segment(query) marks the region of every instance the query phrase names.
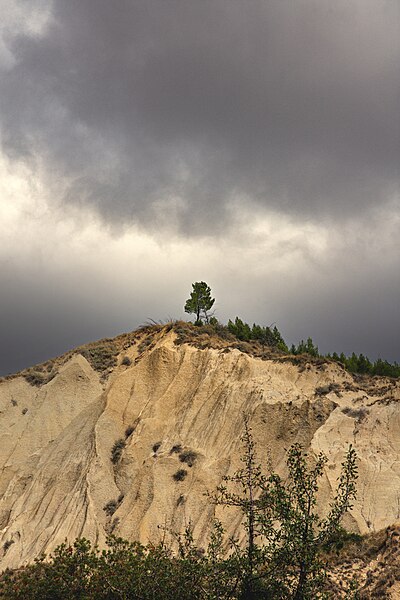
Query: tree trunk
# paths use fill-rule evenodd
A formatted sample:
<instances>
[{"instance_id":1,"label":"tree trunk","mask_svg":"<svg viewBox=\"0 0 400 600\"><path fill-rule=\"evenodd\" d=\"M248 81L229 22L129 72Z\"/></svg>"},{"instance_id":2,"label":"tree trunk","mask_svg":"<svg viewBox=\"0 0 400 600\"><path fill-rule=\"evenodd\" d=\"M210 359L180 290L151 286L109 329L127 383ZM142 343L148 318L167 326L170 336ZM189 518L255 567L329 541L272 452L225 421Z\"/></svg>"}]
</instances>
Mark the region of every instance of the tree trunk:
<instances>
[{"instance_id":1,"label":"tree trunk","mask_svg":"<svg viewBox=\"0 0 400 600\"><path fill-rule=\"evenodd\" d=\"M303 600L304 596L304 585L306 581L306 573L307 575L305 563L303 562L300 567L300 573L297 587L295 595L293 600Z\"/></svg>"}]
</instances>

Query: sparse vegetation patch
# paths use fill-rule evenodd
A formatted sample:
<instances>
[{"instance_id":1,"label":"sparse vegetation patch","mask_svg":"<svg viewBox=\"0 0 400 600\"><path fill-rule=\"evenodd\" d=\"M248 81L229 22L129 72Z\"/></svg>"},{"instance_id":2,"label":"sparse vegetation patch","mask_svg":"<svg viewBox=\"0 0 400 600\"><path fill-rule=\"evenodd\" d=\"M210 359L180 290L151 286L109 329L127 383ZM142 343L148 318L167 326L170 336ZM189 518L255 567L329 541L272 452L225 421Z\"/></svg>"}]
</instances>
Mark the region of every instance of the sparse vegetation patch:
<instances>
[{"instance_id":1,"label":"sparse vegetation patch","mask_svg":"<svg viewBox=\"0 0 400 600\"><path fill-rule=\"evenodd\" d=\"M179 454L179 458L181 462L186 463L189 467L193 466L198 456L196 452L192 450L185 450Z\"/></svg>"},{"instance_id":2,"label":"sparse vegetation patch","mask_svg":"<svg viewBox=\"0 0 400 600\"><path fill-rule=\"evenodd\" d=\"M124 498L124 494L120 494L117 500L110 500L103 508L103 509L108 516L112 516L116 511L121 504Z\"/></svg>"},{"instance_id":3,"label":"sparse vegetation patch","mask_svg":"<svg viewBox=\"0 0 400 600\"><path fill-rule=\"evenodd\" d=\"M118 354L118 350L116 346L112 343L90 347L89 347L81 352L81 353L89 362L93 369L101 373L109 369L112 369L116 364L116 355Z\"/></svg>"},{"instance_id":4,"label":"sparse vegetation patch","mask_svg":"<svg viewBox=\"0 0 400 600\"><path fill-rule=\"evenodd\" d=\"M348 407L344 407L342 410L343 413L352 418L356 419L359 423L363 421L368 416L369 412L367 408L365 407L356 408Z\"/></svg>"},{"instance_id":5,"label":"sparse vegetation patch","mask_svg":"<svg viewBox=\"0 0 400 600\"><path fill-rule=\"evenodd\" d=\"M154 444L152 448L153 452L153 453L157 453L157 452L161 446L161 442L158 442Z\"/></svg>"},{"instance_id":6,"label":"sparse vegetation patch","mask_svg":"<svg viewBox=\"0 0 400 600\"><path fill-rule=\"evenodd\" d=\"M14 542L14 540L12 539L8 540L7 539L5 543L4 541L3 548L4 554L6 554L6 553L10 547Z\"/></svg>"},{"instance_id":7,"label":"sparse vegetation patch","mask_svg":"<svg viewBox=\"0 0 400 600\"><path fill-rule=\"evenodd\" d=\"M339 397L341 388L340 384L338 384L334 382L333 382L324 386L320 386L315 389L315 394L318 396L323 396L328 394L332 392L336 393Z\"/></svg>"},{"instance_id":8,"label":"sparse vegetation patch","mask_svg":"<svg viewBox=\"0 0 400 600\"><path fill-rule=\"evenodd\" d=\"M126 439L131 436L134 431L135 431L135 427L133 426L128 426L126 430L125 431L125 437Z\"/></svg>"},{"instance_id":9,"label":"sparse vegetation patch","mask_svg":"<svg viewBox=\"0 0 400 600\"><path fill-rule=\"evenodd\" d=\"M125 440L121 438L115 442L112 448L111 455L111 460L113 464L117 464L120 460L121 459L122 453L126 445L126 444Z\"/></svg>"},{"instance_id":10,"label":"sparse vegetation patch","mask_svg":"<svg viewBox=\"0 0 400 600\"><path fill-rule=\"evenodd\" d=\"M103 508L104 512L109 516L111 516L114 514L118 507L118 503L117 500L110 500Z\"/></svg>"},{"instance_id":11,"label":"sparse vegetation patch","mask_svg":"<svg viewBox=\"0 0 400 600\"><path fill-rule=\"evenodd\" d=\"M150 349L153 343L153 336L149 336L142 340L138 346L138 350L139 354L143 353L145 350Z\"/></svg>"},{"instance_id":12,"label":"sparse vegetation patch","mask_svg":"<svg viewBox=\"0 0 400 600\"><path fill-rule=\"evenodd\" d=\"M48 383L57 375L57 370L44 370L42 366L38 366L27 370L23 373L25 380L33 386L39 387Z\"/></svg>"},{"instance_id":13,"label":"sparse vegetation patch","mask_svg":"<svg viewBox=\"0 0 400 600\"><path fill-rule=\"evenodd\" d=\"M338 555L345 547L349 547L351 545L359 545L362 543L363 537L359 534L353 532L349 532L340 526L334 534L324 543L322 547L324 552L330 553L334 553Z\"/></svg>"},{"instance_id":14,"label":"sparse vegetation patch","mask_svg":"<svg viewBox=\"0 0 400 600\"><path fill-rule=\"evenodd\" d=\"M178 471L174 473L173 478L176 482L178 482L183 481L186 477L188 472L184 469L179 469Z\"/></svg>"}]
</instances>

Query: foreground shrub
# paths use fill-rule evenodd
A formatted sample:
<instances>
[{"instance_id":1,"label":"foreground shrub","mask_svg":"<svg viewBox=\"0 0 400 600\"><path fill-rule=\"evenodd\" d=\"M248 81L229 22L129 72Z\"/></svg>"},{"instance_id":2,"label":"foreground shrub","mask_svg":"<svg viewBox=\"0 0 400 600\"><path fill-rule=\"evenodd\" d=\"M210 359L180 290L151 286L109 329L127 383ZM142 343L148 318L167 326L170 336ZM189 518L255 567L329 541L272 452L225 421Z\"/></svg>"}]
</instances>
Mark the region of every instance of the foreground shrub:
<instances>
[{"instance_id":1,"label":"foreground shrub","mask_svg":"<svg viewBox=\"0 0 400 600\"><path fill-rule=\"evenodd\" d=\"M217 527L206 552L201 552L195 545L189 529L183 536L177 536L178 546L178 556L174 556L169 548L163 544L144 546L136 542L131 543L121 539L112 537L108 539L109 549L101 551L87 540L83 539L78 540L71 546L64 544L58 547L47 563L42 558L33 565L15 572L7 572L0 578L0 598L10 600L54 600L63 599L107 600L135 598L143 600L199 600L227 600L236 596L232 595L237 584L237 575L238 569L234 558L222 559L222 531Z\"/></svg>"},{"instance_id":2,"label":"foreground shrub","mask_svg":"<svg viewBox=\"0 0 400 600\"><path fill-rule=\"evenodd\" d=\"M302 600L315 600L324 598L325 571L320 557L322 549L333 539L337 539L341 530L340 524L343 516L352 506L351 502L356 496L355 482L357 478L356 453L354 449L350 446L342 466L337 488L327 516L321 519L317 511L317 492L327 459L321 452L312 462L299 444L292 445L287 454L288 477L285 482L276 472L266 476L256 461L255 450L250 428L246 422L243 440L246 452L242 458L243 467L233 475L224 478L226 483L219 486L216 493L210 497L216 504L237 507L242 511L247 538L246 546L241 555L244 572L241 583L243 598L249 599L268 598Z\"/></svg>"}]
</instances>

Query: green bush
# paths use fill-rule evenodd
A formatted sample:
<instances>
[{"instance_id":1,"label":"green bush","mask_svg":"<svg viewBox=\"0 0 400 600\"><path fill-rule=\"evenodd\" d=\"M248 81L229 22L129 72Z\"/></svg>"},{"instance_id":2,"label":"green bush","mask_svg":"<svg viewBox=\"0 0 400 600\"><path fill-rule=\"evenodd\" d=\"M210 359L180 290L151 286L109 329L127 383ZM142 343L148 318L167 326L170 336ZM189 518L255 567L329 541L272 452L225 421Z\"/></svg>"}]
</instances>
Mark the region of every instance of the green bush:
<instances>
[{"instance_id":1,"label":"green bush","mask_svg":"<svg viewBox=\"0 0 400 600\"><path fill-rule=\"evenodd\" d=\"M379 358L374 362L371 362L370 359L362 354L358 355L354 353L347 357L343 352L339 356L335 351L332 355L330 354L325 355L325 357L340 363L350 372L370 375L375 376L375 375L396 378L400 378L400 365L396 362L390 363L386 360Z\"/></svg>"},{"instance_id":2,"label":"green bush","mask_svg":"<svg viewBox=\"0 0 400 600\"><path fill-rule=\"evenodd\" d=\"M217 488L217 493L211 496L214 504L239 507L243 515L243 523L247 536L246 546L241 555L243 574L241 583L243 598L277 598L299 600L316 600L324 597L325 572L320 558L322 546L339 534L341 517L352 507L351 502L356 496L355 482L357 477L356 454L351 445L344 460L335 495L326 518L320 518L316 509L319 481L323 475L327 458L321 453L317 456L315 464L310 466L307 455L299 444L292 445L287 454L287 465L288 475L285 482L276 472L265 476L256 460L254 444L251 431L246 422L243 439L245 452L242 458L243 467L232 476L223 477L225 482Z\"/></svg>"},{"instance_id":3,"label":"green bush","mask_svg":"<svg viewBox=\"0 0 400 600\"><path fill-rule=\"evenodd\" d=\"M238 316L233 323L230 319L227 326L228 331L241 341L257 341L263 345L271 346L280 350L283 352L288 352L288 348L284 340L277 327L275 325L272 330L270 327L263 327L254 323L252 327L248 324L243 322Z\"/></svg>"},{"instance_id":4,"label":"green bush","mask_svg":"<svg viewBox=\"0 0 400 600\"><path fill-rule=\"evenodd\" d=\"M327 553L334 552L337 554L346 546L350 544L361 544L362 540L363 540L362 536L356 533L346 531L343 527L338 527L337 531L322 545L322 549Z\"/></svg>"},{"instance_id":5,"label":"green bush","mask_svg":"<svg viewBox=\"0 0 400 600\"><path fill-rule=\"evenodd\" d=\"M0 577L0 599L5 600L71 600L79 598L83 600L118 600L122 599L159 600L226 600L236 598L237 574L236 558L222 559L221 536L217 528L214 532L209 546L204 553L196 546L189 529L181 536L176 536L178 547L178 555L174 555L169 547L163 544L144 546L136 542L131 543L111 536L108 541L108 549L101 551L87 540L79 538L73 545L61 544L47 561L43 557L34 564L14 572L8 571Z\"/></svg>"}]
</instances>

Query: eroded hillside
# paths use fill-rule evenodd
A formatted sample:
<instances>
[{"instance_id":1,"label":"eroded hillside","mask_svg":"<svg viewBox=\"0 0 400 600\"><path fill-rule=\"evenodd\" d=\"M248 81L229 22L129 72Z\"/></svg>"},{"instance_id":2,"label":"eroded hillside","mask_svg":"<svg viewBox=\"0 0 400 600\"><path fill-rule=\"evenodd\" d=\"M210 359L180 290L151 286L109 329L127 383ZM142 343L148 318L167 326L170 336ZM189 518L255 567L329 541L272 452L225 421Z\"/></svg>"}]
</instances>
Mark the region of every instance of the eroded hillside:
<instances>
[{"instance_id":1,"label":"eroded hillside","mask_svg":"<svg viewBox=\"0 0 400 600\"><path fill-rule=\"evenodd\" d=\"M42 366L0 381L1 474L0 479L0 568L20 566L64 541L84 536L103 545L109 531L129 539L160 540L162 525L178 530L191 521L198 542L205 541L215 509L230 534L240 535L240 514L212 507L205 493L214 490L224 475L233 473L240 464L243 414L249 417L260 461L284 472L285 450L296 440L316 453L323 450L328 457L320 500L322 509L328 505L348 443L355 445L359 458L358 498L345 526L363 534L389 526L400 518L400 382L391 379L354 377L335 363L276 354L257 345L241 344L180 325L152 327L81 348Z\"/></svg>"}]
</instances>

